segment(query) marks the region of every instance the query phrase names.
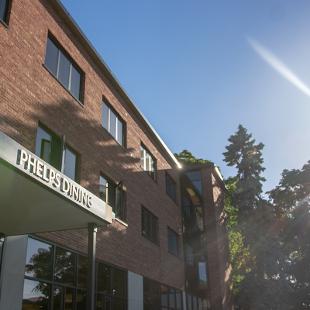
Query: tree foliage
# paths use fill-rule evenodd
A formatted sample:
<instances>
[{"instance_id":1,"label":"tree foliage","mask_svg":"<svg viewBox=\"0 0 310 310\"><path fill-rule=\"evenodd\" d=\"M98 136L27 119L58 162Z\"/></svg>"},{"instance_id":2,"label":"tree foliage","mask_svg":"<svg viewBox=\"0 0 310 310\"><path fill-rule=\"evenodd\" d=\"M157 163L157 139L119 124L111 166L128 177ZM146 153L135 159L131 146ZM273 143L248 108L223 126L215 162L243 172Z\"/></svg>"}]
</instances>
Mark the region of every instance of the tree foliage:
<instances>
[{"instance_id":1,"label":"tree foliage","mask_svg":"<svg viewBox=\"0 0 310 310\"><path fill-rule=\"evenodd\" d=\"M279 185L262 196L262 187L264 180L261 174L264 170L262 152L264 145L260 143L256 144L252 136L241 124L236 133L229 138L229 143L224 154L227 165L235 167L237 171L236 176L225 181L230 192L225 203L225 209L229 216L228 224L230 245L230 251L233 268L233 286L236 302L241 309L310 309L310 161L300 169L284 170Z\"/></svg>"},{"instance_id":2,"label":"tree foliage","mask_svg":"<svg viewBox=\"0 0 310 310\"><path fill-rule=\"evenodd\" d=\"M175 155L178 160L182 163L187 165L194 164L203 164L212 163L211 161L204 159L195 157L191 152L187 150L184 150L177 154L177 152Z\"/></svg>"},{"instance_id":3,"label":"tree foliage","mask_svg":"<svg viewBox=\"0 0 310 310\"><path fill-rule=\"evenodd\" d=\"M249 248L245 244L244 237L239 227L238 222L238 215L239 211L237 207L234 206L233 201L233 195L236 190L236 178L229 178L226 182L227 193L225 199L225 211L227 215L228 220L227 224L229 245L230 255L230 260L233 267L232 271L231 288L236 297L240 291L240 286L245 278L246 274L250 272L253 264L253 259L250 254Z\"/></svg>"}]
</instances>

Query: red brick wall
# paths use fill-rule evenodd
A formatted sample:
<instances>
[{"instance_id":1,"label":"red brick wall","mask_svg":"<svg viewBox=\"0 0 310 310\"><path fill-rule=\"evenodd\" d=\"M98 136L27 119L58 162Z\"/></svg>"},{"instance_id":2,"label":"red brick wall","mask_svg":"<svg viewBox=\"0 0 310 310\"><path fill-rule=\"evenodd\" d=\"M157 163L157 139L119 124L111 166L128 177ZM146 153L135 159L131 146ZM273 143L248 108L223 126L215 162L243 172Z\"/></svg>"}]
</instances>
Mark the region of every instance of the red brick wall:
<instances>
[{"instance_id":1,"label":"red brick wall","mask_svg":"<svg viewBox=\"0 0 310 310\"><path fill-rule=\"evenodd\" d=\"M207 246L208 258L209 289L209 293L212 309L217 310L224 310L232 309L232 299L230 288L230 274L231 266L229 262L229 248L225 221L224 202L225 190L216 176L213 168L208 168L203 170L204 189L206 189L204 198L206 203L205 207L206 213L205 212Z\"/></svg>"},{"instance_id":2,"label":"red brick wall","mask_svg":"<svg viewBox=\"0 0 310 310\"><path fill-rule=\"evenodd\" d=\"M72 33L70 29L55 13L47 0L13 0L8 29L0 23L0 130L7 134L30 150L34 151L37 126L41 122L59 135L65 135L67 143L80 155L80 184L95 193L98 193L98 182L100 173L104 173L116 182L123 181L127 191L127 203L128 227L116 222L106 228L100 229L98 236L98 258L164 283L181 288L184 282L184 266L182 260L168 253L167 244L167 225L179 232L181 227L181 209L165 194L165 170L172 168L167 158L152 136L145 133L149 131L134 112L116 91ZM86 76L85 82L84 105L80 105L43 66L48 30L52 33L84 72ZM101 104L103 95L127 124L127 149L117 144L101 126ZM141 203L158 217L160 229L160 247L156 246L141 236ZM86 230L44 234L45 237L58 243L86 253ZM140 168L140 146L141 140L156 158L159 172L156 183Z\"/></svg>"}]
</instances>

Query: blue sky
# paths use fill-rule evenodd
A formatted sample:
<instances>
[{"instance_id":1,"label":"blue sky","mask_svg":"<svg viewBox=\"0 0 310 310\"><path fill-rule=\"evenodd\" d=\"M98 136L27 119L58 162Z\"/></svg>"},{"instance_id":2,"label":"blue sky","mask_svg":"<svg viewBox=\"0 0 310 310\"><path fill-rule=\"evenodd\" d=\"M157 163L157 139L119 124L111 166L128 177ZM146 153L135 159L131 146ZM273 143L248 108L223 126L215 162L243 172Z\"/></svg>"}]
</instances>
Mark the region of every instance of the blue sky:
<instances>
[{"instance_id":1,"label":"blue sky","mask_svg":"<svg viewBox=\"0 0 310 310\"><path fill-rule=\"evenodd\" d=\"M300 168L310 157L310 91L307 87L310 83L310 1L306 0L225 0L116 0L110 1L96 0L90 1L62 0L65 6L93 44L136 104L150 121L173 152L189 149L196 156L209 159L219 165L225 177L234 173L233 169L225 166L222 155L230 135L235 132L240 122L253 134L257 141L265 144L264 154L265 164L266 190L277 184L283 169ZM262 56L262 49L272 55L275 65ZM299 81L294 84L291 77L284 76L287 71L293 72ZM279 62L283 69L276 68Z\"/></svg>"}]
</instances>

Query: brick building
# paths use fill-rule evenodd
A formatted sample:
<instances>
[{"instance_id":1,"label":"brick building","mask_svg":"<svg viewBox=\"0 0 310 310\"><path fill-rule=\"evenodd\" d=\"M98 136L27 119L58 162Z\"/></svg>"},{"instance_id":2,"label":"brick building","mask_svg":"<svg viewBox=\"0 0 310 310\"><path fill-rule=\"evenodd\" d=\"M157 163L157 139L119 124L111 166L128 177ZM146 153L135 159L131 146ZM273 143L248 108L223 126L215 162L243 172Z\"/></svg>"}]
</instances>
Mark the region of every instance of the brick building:
<instances>
[{"instance_id":1,"label":"brick building","mask_svg":"<svg viewBox=\"0 0 310 310\"><path fill-rule=\"evenodd\" d=\"M223 219L223 197L225 190L220 174L215 167L206 165L183 169L175 157L125 92L104 62L59 1L37 0L0 0L0 231L3 235L0 239L0 310L39 309L130 309L230 309L229 272L226 236Z\"/></svg>"}]
</instances>

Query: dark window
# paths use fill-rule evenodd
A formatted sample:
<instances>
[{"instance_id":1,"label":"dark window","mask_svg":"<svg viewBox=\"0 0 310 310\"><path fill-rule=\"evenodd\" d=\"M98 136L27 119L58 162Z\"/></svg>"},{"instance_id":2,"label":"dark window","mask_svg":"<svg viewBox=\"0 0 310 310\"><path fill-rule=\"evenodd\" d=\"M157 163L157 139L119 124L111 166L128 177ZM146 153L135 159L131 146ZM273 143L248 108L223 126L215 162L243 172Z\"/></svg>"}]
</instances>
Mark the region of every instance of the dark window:
<instances>
[{"instance_id":1,"label":"dark window","mask_svg":"<svg viewBox=\"0 0 310 310\"><path fill-rule=\"evenodd\" d=\"M202 192L202 185L201 174L199 170L192 170L194 171L190 171L186 172L186 175L189 179L195 188L198 192L200 195Z\"/></svg>"},{"instance_id":2,"label":"dark window","mask_svg":"<svg viewBox=\"0 0 310 310\"><path fill-rule=\"evenodd\" d=\"M45 64L52 73L56 76L58 71L59 51L58 47L56 46L52 40L48 39L47 41L46 56L45 60Z\"/></svg>"},{"instance_id":3,"label":"dark window","mask_svg":"<svg viewBox=\"0 0 310 310\"><path fill-rule=\"evenodd\" d=\"M159 309L164 310L182 310L183 305L182 300L182 291L163 285L155 281L151 280L147 278L143 279L144 303L144 310L155 310Z\"/></svg>"},{"instance_id":4,"label":"dark window","mask_svg":"<svg viewBox=\"0 0 310 310\"><path fill-rule=\"evenodd\" d=\"M163 285L161 285L161 306L162 308L160 309L169 309L169 288L167 286Z\"/></svg>"},{"instance_id":5,"label":"dark window","mask_svg":"<svg viewBox=\"0 0 310 310\"><path fill-rule=\"evenodd\" d=\"M118 143L124 146L125 145L125 141L124 136L125 138L124 130L125 132L125 126L123 121L118 115L112 108L111 106L104 102L103 101L102 108L102 125L113 137Z\"/></svg>"},{"instance_id":6,"label":"dark window","mask_svg":"<svg viewBox=\"0 0 310 310\"><path fill-rule=\"evenodd\" d=\"M71 66L70 62L67 57L62 53L64 52L59 51L59 55L58 72L58 78L61 83L68 89L69 89L70 71Z\"/></svg>"},{"instance_id":7,"label":"dark window","mask_svg":"<svg viewBox=\"0 0 310 310\"><path fill-rule=\"evenodd\" d=\"M107 265L102 263L98 263L97 268L97 291L107 294L110 294L111 292L111 267Z\"/></svg>"},{"instance_id":8,"label":"dark window","mask_svg":"<svg viewBox=\"0 0 310 310\"><path fill-rule=\"evenodd\" d=\"M179 236L176 232L169 228L168 229L168 251L172 254L176 256L180 255L179 254Z\"/></svg>"},{"instance_id":9,"label":"dark window","mask_svg":"<svg viewBox=\"0 0 310 310\"><path fill-rule=\"evenodd\" d=\"M49 70L59 81L74 97L80 101L82 101L82 71L78 67L70 58L64 50L49 37L48 36L47 42L45 62L46 66Z\"/></svg>"},{"instance_id":10,"label":"dark window","mask_svg":"<svg viewBox=\"0 0 310 310\"><path fill-rule=\"evenodd\" d=\"M51 308L49 307L50 301L50 285L42 282L25 279L24 283L23 294L22 309L26 309L33 310L37 309L48 310Z\"/></svg>"},{"instance_id":11,"label":"dark window","mask_svg":"<svg viewBox=\"0 0 310 310\"><path fill-rule=\"evenodd\" d=\"M62 309L67 310L75 309L75 303L78 309L85 309L86 303L87 258L62 248L31 238L29 238L27 250L25 274L24 286L23 303L22 309L50 309L52 303L54 309Z\"/></svg>"},{"instance_id":12,"label":"dark window","mask_svg":"<svg viewBox=\"0 0 310 310\"><path fill-rule=\"evenodd\" d=\"M78 178L77 173L77 169L78 155L68 146L63 143L61 138L49 130L44 127L40 125L37 130L36 143L35 151L36 155L59 170L62 170L63 173L70 178L76 181ZM64 155L63 168L62 165L62 158Z\"/></svg>"},{"instance_id":13,"label":"dark window","mask_svg":"<svg viewBox=\"0 0 310 310\"><path fill-rule=\"evenodd\" d=\"M157 244L159 243L158 232L158 218L149 211L146 208L142 207L142 235L151 241Z\"/></svg>"},{"instance_id":14,"label":"dark window","mask_svg":"<svg viewBox=\"0 0 310 310\"><path fill-rule=\"evenodd\" d=\"M8 14L10 2L10 0L0 0L0 20L1 20L6 23L8 23Z\"/></svg>"},{"instance_id":15,"label":"dark window","mask_svg":"<svg viewBox=\"0 0 310 310\"><path fill-rule=\"evenodd\" d=\"M160 309L161 302L160 299L160 285L158 282L148 279L149 278L145 278L143 279L143 283L144 299L143 297L144 303L144 310L156 310Z\"/></svg>"},{"instance_id":16,"label":"dark window","mask_svg":"<svg viewBox=\"0 0 310 310\"><path fill-rule=\"evenodd\" d=\"M156 161L152 154L148 151L144 145L141 145L140 149L141 153L141 166L144 171L147 171L150 176L155 180L156 178L156 170L157 168Z\"/></svg>"},{"instance_id":17,"label":"dark window","mask_svg":"<svg viewBox=\"0 0 310 310\"><path fill-rule=\"evenodd\" d=\"M78 255L78 275L78 283L77 283L79 288L86 288L87 286L87 281L88 273L87 275L88 265L88 258L80 255Z\"/></svg>"},{"instance_id":18,"label":"dark window","mask_svg":"<svg viewBox=\"0 0 310 310\"><path fill-rule=\"evenodd\" d=\"M73 180L77 180L77 155L72 149L67 146L65 148L64 164L63 173L67 176Z\"/></svg>"},{"instance_id":19,"label":"dark window","mask_svg":"<svg viewBox=\"0 0 310 310\"><path fill-rule=\"evenodd\" d=\"M106 309L125 310L127 303L127 272L107 265L102 263L98 263L97 266L97 299L96 297L97 309Z\"/></svg>"},{"instance_id":20,"label":"dark window","mask_svg":"<svg viewBox=\"0 0 310 310\"><path fill-rule=\"evenodd\" d=\"M112 181L106 177L100 176L99 183L99 195L101 199L111 206L116 217L124 221L126 220L126 211L125 192L122 188L122 184L116 184Z\"/></svg>"},{"instance_id":21,"label":"dark window","mask_svg":"<svg viewBox=\"0 0 310 310\"><path fill-rule=\"evenodd\" d=\"M53 309L58 309L62 310L63 308L63 302L64 292L64 288L55 286L53 290L52 296L53 300Z\"/></svg>"},{"instance_id":22,"label":"dark window","mask_svg":"<svg viewBox=\"0 0 310 310\"><path fill-rule=\"evenodd\" d=\"M196 296L193 296L192 303L192 309L194 310L198 310L198 300Z\"/></svg>"},{"instance_id":23,"label":"dark window","mask_svg":"<svg viewBox=\"0 0 310 310\"><path fill-rule=\"evenodd\" d=\"M75 282L75 274L76 258L76 254L73 253L64 249L57 247L56 248L55 258L54 275L54 279L56 282L60 282L65 284L68 285L73 285Z\"/></svg>"},{"instance_id":24,"label":"dark window","mask_svg":"<svg viewBox=\"0 0 310 310\"><path fill-rule=\"evenodd\" d=\"M84 310L86 309L87 297L87 292L84 290L79 290L77 291L76 300L76 310Z\"/></svg>"},{"instance_id":25,"label":"dark window","mask_svg":"<svg viewBox=\"0 0 310 310\"><path fill-rule=\"evenodd\" d=\"M46 243L30 238L28 239L27 252L25 270L25 275L28 276L39 279L47 280L51 280L52 276L53 256L53 247Z\"/></svg>"},{"instance_id":26,"label":"dark window","mask_svg":"<svg viewBox=\"0 0 310 310\"><path fill-rule=\"evenodd\" d=\"M170 175L166 172L166 192L171 199L175 202L176 202L177 198L177 190L176 183Z\"/></svg>"},{"instance_id":27,"label":"dark window","mask_svg":"<svg viewBox=\"0 0 310 310\"><path fill-rule=\"evenodd\" d=\"M30 238L28 240L27 256L24 285L22 309L38 309L49 310L54 309L73 310L85 310L87 298L86 290L87 284L87 257L78 254L66 249ZM97 262L96 277L97 309L106 310L104 309L127 310L127 272L123 270Z\"/></svg>"},{"instance_id":28,"label":"dark window","mask_svg":"<svg viewBox=\"0 0 310 310\"><path fill-rule=\"evenodd\" d=\"M192 306L192 296L188 294L187 294L186 298L187 304L187 308L188 310L192 310L193 309Z\"/></svg>"},{"instance_id":29,"label":"dark window","mask_svg":"<svg viewBox=\"0 0 310 310\"><path fill-rule=\"evenodd\" d=\"M169 291L169 308L171 309L175 309L176 307L176 290L172 288L170 288Z\"/></svg>"},{"instance_id":30,"label":"dark window","mask_svg":"<svg viewBox=\"0 0 310 310\"><path fill-rule=\"evenodd\" d=\"M182 299L182 292L180 290L176 290L176 310L182 310L182 304L183 306Z\"/></svg>"},{"instance_id":31,"label":"dark window","mask_svg":"<svg viewBox=\"0 0 310 310\"><path fill-rule=\"evenodd\" d=\"M60 170L61 165L62 151L62 146L61 139L56 135L50 131L43 127L39 126L37 130L36 143L36 147L35 151L36 155L59 170Z\"/></svg>"}]
</instances>

